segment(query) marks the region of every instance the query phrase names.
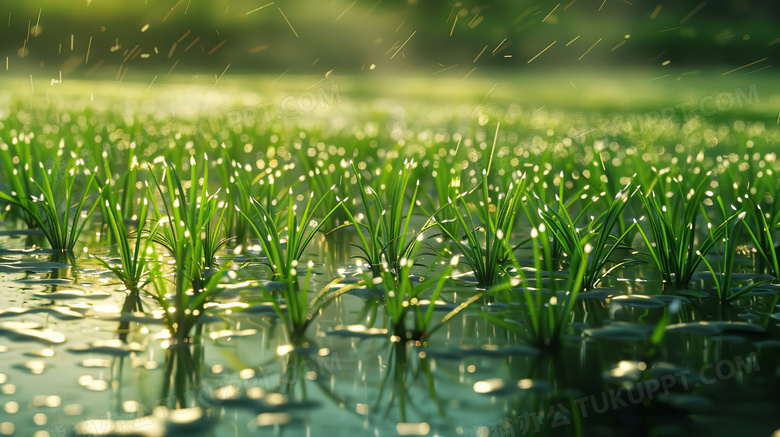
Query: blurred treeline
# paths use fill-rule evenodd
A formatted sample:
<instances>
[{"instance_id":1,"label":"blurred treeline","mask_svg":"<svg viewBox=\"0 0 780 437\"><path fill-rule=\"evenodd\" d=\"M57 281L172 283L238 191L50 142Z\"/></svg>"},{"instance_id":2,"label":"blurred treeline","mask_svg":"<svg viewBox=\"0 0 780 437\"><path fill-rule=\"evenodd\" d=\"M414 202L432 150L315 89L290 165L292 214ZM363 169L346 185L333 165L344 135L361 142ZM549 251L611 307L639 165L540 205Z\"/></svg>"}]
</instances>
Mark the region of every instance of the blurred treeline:
<instances>
[{"instance_id":1,"label":"blurred treeline","mask_svg":"<svg viewBox=\"0 0 780 437\"><path fill-rule=\"evenodd\" d=\"M118 76L140 72L159 74L194 72L218 74L230 65L230 72L324 73L332 69L341 75L363 71L394 72L403 69L420 73L467 72L474 68L512 69L577 66L643 66L693 68L740 66L766 57L763 66L776 62L780 51L780 2L745 0L674 0L664 1L618 0L504 1L474 0L446 1L417 0L29 0L0 2L0 56L0 71L30 74L40 71L78 76ZM549 46L547 50L529 64L529 60Z\"/></svg>"}]
</instances>

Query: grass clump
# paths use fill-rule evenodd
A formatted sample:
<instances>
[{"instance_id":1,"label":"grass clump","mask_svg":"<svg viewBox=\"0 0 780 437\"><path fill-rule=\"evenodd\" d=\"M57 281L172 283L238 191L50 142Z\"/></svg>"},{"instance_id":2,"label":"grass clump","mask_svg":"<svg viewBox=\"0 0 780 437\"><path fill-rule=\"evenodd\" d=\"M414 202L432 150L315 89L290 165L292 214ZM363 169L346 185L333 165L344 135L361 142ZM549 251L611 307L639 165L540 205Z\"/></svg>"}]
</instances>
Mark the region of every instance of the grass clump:
<instances>
[{"instance_id":1,"label":"grass clump","mask_svg":"<svg viewBox=\"0 0 780 437\"><path fill-rule=\"evenodd\" d=\"M774 210L765 211L760 205L751 199L747 199L752 208L748 209L752 226L746 219L744 222L746 228L757 252L759 257L759 269L764 269L775 278L775 282L780 279L780 264L777 241L774 237L780 229L780 207L776 206ZM779 201L773 205L780 205Z\"/></svg>"},{"instance_id":2,"label":"grass clump","mask_svg":"<svg viewBox=\"0 0 780 437\"><path fill-rule=\"evenodd\" d=\"M640 234L654 262L658 268L665 282L680 287L686 287L703 258L717 242L726 236L728 223L735 218L736 214L726 218L715 230L711 223L707 222L708 234L704 239L697 241L697 231L699 227L699 218L703 210L703 202L707 193L705 186L711 173L709 172L694 181L688 191L684 191L684 180L675 176L672 180L676 186L676 192L668 190L664 183L660 183L658 195L653 187L640 193L653 241L651 242L644 227L636 220Z\"/></svg>"},{"instance_id":3,"label":"grass clump","mask_svg":"<svg viewBox=\"0 0 780 437\"><path fill-rule=\"evenodd\" d=\"M549 235L556 243L561 250L570 260L570 271L575 272L584 271L581 285L584 292L594 288L613 271L632 262L629 259L614 263L609 259L630 232L632 225L616 236L611 231L621 222L623 213L632 194L630 183L621 189L603 212L596 216L590 216L586 227L578 227L578 220L585 215L585 210L603 196L593 199L573 218L563 200L564 183L560 183L556 204L550 206L534 194L531 199L537 210L538 217L545 226ZM585 250L589 247L590 251Z\"/></svg>"},{"instance_id":4,"label":"grass clump","mask_svg":"<svg viewBox=\"0 0 780 437\"><path fill-rule=\"evenodd\" d=\"M529 278L513 256L512 260L519 274L510 280L490 290L491 294L497 294L503 291L511 290L520 285L525 306L524 311L520 311L521 318L526 329L525 338L528 343L542 350L555 350L561 343L562 338L571 321L575 303L586 279L587 264L583 262L576 264L577 270L568 276L563 293L557 293L554 279L550 281L552 288L549 292L543 288L543 272L547 272L548 276L551 280L555 271L553 260L553 238L548 231L546 224L542 223L537 227L532 228L531 237L534 265L532 278ZM586 243L582 249L583 256L590 255L594 247Z\"/></svg>"},{"instance_id":5,"label":"grass clump","mask_svg":"<svg viewBox=\"0 0 780 437\"><path fill-rule=\"evenodd\" d=\"M165 310L167 324L173 338L178 342L187 342L190 331L203 313L204 305L218 295L221 290L217 285L219 281L229 271L217 269L216 253L228 240L217 236L223 219L224 209L216 198L218 193L209 194L207 189L208 173L208 159L205 155L200 165L194 158L190 158L190 184L187 190L175 166L164 161L164 169L160 180L151 174L159 198L155 197L151 185L146 185L156 221L149 234L150 239L165 248L175 261L174 292L170 295L161 265L155 265L152 272L154 291L152 295ZM199 190L198 181L201 167L203 168L202 185Z\"/></svg>"},{"instance_id":6,"label":"grass clump","mask_svg":"<svg viewBox=\"0 0 780 437\"><path fill-rule=\"evenodd\" d=\"M268 259L262 263L268 266L275 280L284 280L291 276L296 276L292 272L316 233L340 205L340 201L327 212L319 221L315 220L314 215L319 207L326 200L324 195L314 204L314 193L310 192L304 210L301 214L296 214L297 208L292 188L287 191L287 208L276 213L263 205L258 199L251 197L250 209L247 213L235 206L248 222L251 229L259 240L262 251ZM243 190L247 189L243 185L239 185ZM249 195L246 191L241 195ZM331 192L336 187L331 187Z\"/></svg>"},{"instance_id":7,"label":"grass clump","mask_svg":"<svg viewBox=\"0 0 780 437\"><path fill-rule=\"evenodd\" d=\"M190 158L190 178L187 190L175 166L163 160L164 170L159 182L152 172L152 177L159 199L158 201L149 185L149 195L157 222L153 230L152 239L174 255L179 266L193 285L196 290L202 288L204 270L213 271L216 267L216 252L230 240L219 236L219 230L222 226L225 210L224 206L218 199L218 192L209 195L207 184L208 178L208 157L204 155L204 159L199 165L194 157ZM177 257L177 248L180 242L186 242L186 251ZM199 170L202 166L203 172L201 178ZM203 181L199 189L199 179Z\"/></svg>"},{"instance_id":8,"label":"grass clump","mask_svg":"<svg viewBox=\"0 0 780 437\"><path fill-rule=\"evenodd\" d=\"M738 222L742 222L748 212L742 211L737 214L737 216L731 228L724 240L724 255L722 268L719 276L715 269L702 253L697 251L696 255L705 263L715 283L715 288L719 302L722 304L730 303L739 298L749 295L756 287L765 283L767 281L758 281L740 288L732 288L733 275L736 264L735 260L737 251L737 245L743 228Z\"/></svg>"},{"instance_id":9,"label":"grass clump","mask_svg":"<svg viewBox=\"0 0 780 437\"><path fill-rule=\"evenodd\" d=\"M362 218L366 218L366 223L356 219L354 215L343 202L342 206L350 223L354 224L361 245L356 247L363 253L357 256L366 263L374 277L381 277L384 269L389 269L398 280L403 267L400 261L411 259L417 252L424 232L435 225L429 218L417 233L409 230L417 201L419 186L419 179L415 184L405 215L406 195L413 170L416 166L415 161L405 161L384 198L375 190L364 182L363 177L353 161L352 166L363 207Z\"/></svg>"},{"instance_id":10,"label":"grass clump","mask_svg":"<svg viewBox=\"0 0 780 437\"><path fill-rule=\"evenodd\" d=\"M461 195L448 205L465 234L465 241L452 234L444 219L440 228L458 247L466 262L472 269L479 287L488 288L499 282L501 273L505 273L505 266L512 254L513 247L508 243L525 191L525 175L522 175L510 184L506 192L499 194L494 202L489 193L486 171L483 175L481 187L481 197L476 208L481 209L482 222L475 220L471 205L466 202L465 198L470 192Z\"/></svg>"},{"instance_id":11,"label":"grass clump","mask_svg":"<svg viewBox=\"0 0 780 437\"><path fill-rule=\"evenodd\" d=\"M482 173L478 206L471 208L464 198L476 190L463 193L448 203L442 210L449 208L465 234L465 242L453 233L446 216L436 222L440 228L458 247L466 262L472 269L479 286L485 288L493 286L504 271L504 265L512 255L513 248L508 242L513 230L515 218L522 205L522 198L526 191L526 174L522 174L510 183L506 193L500 193L495 201L491 198L488 180L492 165L500 125L496 125L496 132L486 168ZM474 220L473 210L481 219L481 223Z\"/></svg>"},{"instance_id":12,"label":"grass clump","mask_svg":"<svg viewBox=\"0 0 780 437\"><path fill-rule=\"evenodd\" d=\"M97 169L92 170L83 168L79 160L72 157L64 174L53 173L51 169L46 169L41 161L35 170L31 172L29 164L25 164L22 171L13 170L11 179L28 176L31 185L17 181L11 185L23 191L0 192L0 198L23 211L29 223L41 230L53 250L71 253L99 202L94 202L90 208L85 210L85 204L95 184ZM80 175L86 176L87 180L79 196L76 183ZM35 195L32 191L37 191L39 195Z\"/></svg>"},{"instance_id":13,"label":"grass clump","mask_svg":"<svg viewBox=\"0 0 780 437\"><path fill-rule=\"evenodd\" d=\"M140 290L149 283L150 260L149 256L153 251L152 242L154 238L154 233L150 233L145 236L144 228L149 214L149 202L147 196L142 196L138 203L137 214L134 218L138 221L138 229L134 233L129 230L125 222L126 216L122 207L122 200L118 199L114 192L110 178L101 189L101 194L103 218L108 224L110 230L116 242L120 260L119 266L112 264L98 257L94 257L106 268L112 272L121 281L128 293L134 296L139 296ZM109 169L107 161L104 166ZM135 168L131 172L136 172Z\"/></svg>"}]
</instances>

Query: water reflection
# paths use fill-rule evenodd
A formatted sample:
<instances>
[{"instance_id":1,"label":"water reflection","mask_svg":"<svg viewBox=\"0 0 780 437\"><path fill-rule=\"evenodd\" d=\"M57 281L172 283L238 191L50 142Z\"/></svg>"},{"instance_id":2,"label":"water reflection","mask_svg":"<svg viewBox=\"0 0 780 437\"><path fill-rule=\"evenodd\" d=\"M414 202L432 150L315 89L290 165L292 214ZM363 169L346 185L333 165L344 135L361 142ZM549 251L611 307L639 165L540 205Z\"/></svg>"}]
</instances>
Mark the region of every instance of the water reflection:
<instances>
[{"instance_id":1,"label":"water reflection","mask_svg":"<svg viewBox=\"0 0 780 437\"><path fill-rule=\"evenodd\" d=\"M194 389L200 386L203 367L204 348L202 334L204 325L195 325L195 334L190 341L174 342L167 345L162 386L161 406L176 409L192 408L196 407L203 408L207 406L204 400L192 395Z\"/></svg>"}]
</instances>

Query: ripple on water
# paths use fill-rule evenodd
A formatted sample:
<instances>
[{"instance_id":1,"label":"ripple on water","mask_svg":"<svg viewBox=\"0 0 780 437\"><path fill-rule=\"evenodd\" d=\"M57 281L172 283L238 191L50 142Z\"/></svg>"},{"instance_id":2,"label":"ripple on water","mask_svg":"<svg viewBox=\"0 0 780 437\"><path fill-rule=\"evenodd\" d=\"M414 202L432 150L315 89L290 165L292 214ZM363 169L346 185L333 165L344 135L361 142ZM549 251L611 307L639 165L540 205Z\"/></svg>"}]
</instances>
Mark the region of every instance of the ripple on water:
<instances>
[{"instance_id":1,"label":"ripple on water","mask_svg":"<svg viewBox=\"0 0 780 437\"><path fill-rule=\"evenodd\" d=\"M58 319L63 320L71 320L83 318L85 316L78 312L74 311L70 308L65 306L61 306L57 307L48 307L22 308L14 307L0 310L0 318L14 317L29 314L36 314L40 313L53 316Z\"/></svg>"},{"instance_id":2,"label":"ripple on water","mask_svg":"<svg viewBox=\"0 0 780 437\"><path fill-rule=\"evenodd\" d=\"M640 341L646 339L655 326L636 323L622 322L614 322L603 327L583 330L583 334L588 337L605 340L619 340Z\"/></svg>"},{"instance_id":3,"label":"ripple on water","mask_svg":"<svg viewBox=\"0 0 780 437\"><path fill-rule=\"evenodd\" d=\"M614 297L610 300L613 304L617 304L628 307L649 309L654 308L662 308L669 304L675 300L679 300L684 303L689 303L690 301L684 297L664 295L637 295L623 295Z\"/></svg>"},{"instance_id":4,"label":"ripple on water","mask_svg":"<svg viewBox=\"0 0 780 437\"><path fill-rule=\"evenodd\" d=\"M317 403L310 401L290 401L286 395L274 392L268 392L260 387L255 386L242 389L234 385L228 385L216 389L213 393L214 403L230 408L237 408L249 410L258 415L267 414L287 414L295 410L305 410L317 407ZM289 419L283 423L290 422Z\"/></svg>"},{"instance_id":5,"label":"ripple on water","mask_svg":"<svg viewBox=\"0 0 780 437\"><path fill-rule=\"evenodd\" d=\"M500 395L505 396L514 394L523 391L530 391L542 393L552 392L553 388L550 383L542 380L522 379L518 381L509 381L499 378L493 378L486 380L478 381L473 385L473 389L476 393L492 395Z\"/></svg>"},{"instance_id":6,"label":"ripple on water","mask_svg":"<svg viewBox=\"0 0 780 437\"><path fill-rule=\"evenodd\" d=\"M90 299L105 299L111 296L111 293L103 291L88 291L76 289L68 289L66 290L60 290L48 293L37 293L33 294L34 297L43 299L58 300Z\"/></svg>"},{"instance_id":7,"label":"ripple on water","mask_svg":"<svg viewBox=\"0 0 780 437\"><path fill-rule=\"evenodd\" d=\"M150 415L130 420L94 419L82 421L75 425L73 432L74 437L98 437L130 435L141 437L158 437L178 435L199 436L209 434L215 422L199 408L195 408L175 410L170 410L164 407L156 407ZM132 430L133 434L128 434L128 430Z\"/></svg>"},{"instance_id":8,"label":"ripple on water","mask_svg":"<svg viewBox=\"0 0 780 437\"><path fill-rule=\"evenodd\" d=\"M38 273L47 273L52 270L69 268L73 267L69 264L55 262L37 261L18 261L16 262L8 262L0 263L0 272L5 273L23 272Z\"/></svg>"},{"instance_id":9,"label":"ripple on water","mask_svg":"<svg viewBox=\"0 0 780 437\"><path fill-rule=\"evenodd\" d=\"M114 356L126 356L133 352L141 352L145 350L144 346L138 343L125 343L124 341L117 339L112 339L108 340L95 340L88 344L84 345L75 346L67 350L72 353L85 353L104 354Z\"/></svg>"},{"instance_id":10,"label":"ripple on water","mask_svg":"<svg viewBox=\"0 0 780 437\"><path fill-rule=\"evenodd\" d=\"M32 322L21 322L12 321L0 323L0 336L5 336L14 341L38 341L50 344L60 344L66 341L64 334L48 329L43 329L43 325Z\"/></svg>"},{"instance_id":11,"label":"ripple on water","mask_svg":"<svg viewBox=\"0 0 780 437\"><path fill-rule=\"evenodd\" d=\"M509 356L533 356L541 353L538 349L528 346L521 346L523 345L499 347L495 345L484 345L480 347L462 346L458 348L425 348L426 357L430 358L456 360L460 360L471 357L503 358Z\"/></svg>"},{"instance_id":12,"label":"ripple on water","mask_svg":"<svg viewBox=\"0 0 780 437\"><path fill-rule=\"evenodd\" d=\"M738 334L761 333L765 332L765 328L757 324L742 322L718 321L702 321L698 322L681 323L667 326L667 333L687 333L711 336L720 335L725 333Z\"/></svg>"},{"instance_id":13,"label":"ripple on water","mask_svg":"<svg viewBox=\"0 0 780 437\"><path fill-rule=\"evenodd\" d=\"M384 337L388 335L388 330L380 328L368 328L363 325L348 325L348 326L337 328L326 333L325 335L345 337L365 338L378 337Z\"/></svg>"}]
</instances>

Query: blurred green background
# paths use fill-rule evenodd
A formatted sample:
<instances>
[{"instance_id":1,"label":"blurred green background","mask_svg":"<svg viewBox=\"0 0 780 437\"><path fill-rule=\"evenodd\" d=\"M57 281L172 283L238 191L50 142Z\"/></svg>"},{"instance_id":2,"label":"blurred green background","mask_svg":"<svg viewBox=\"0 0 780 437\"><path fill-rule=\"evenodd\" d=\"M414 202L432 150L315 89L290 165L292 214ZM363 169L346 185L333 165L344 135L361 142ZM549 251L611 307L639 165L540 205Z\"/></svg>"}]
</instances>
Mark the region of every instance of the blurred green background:
<instances>
[{"instance_id":1,"label":"blurred green background","mask_svg":"<svg viewBox=\"0 0 780 437\"><path fill-rule=\"evenodd\" d=\"M126 77L198 72L217 76L229 66L229 72L312 74L394 74L400 71L416 74L443 74L456 78L487 69L521 70L534 68L633 67L668 69L734 68L762 60L741 72L749 72L775 64L780 53L780 1L723 0L717 1L684 0L645 2L637 0L492 1L288 0L34 0L1 2L0 11L0 72L21 75L45 73L73 77Z\"/></svg>"}]
</instances>

